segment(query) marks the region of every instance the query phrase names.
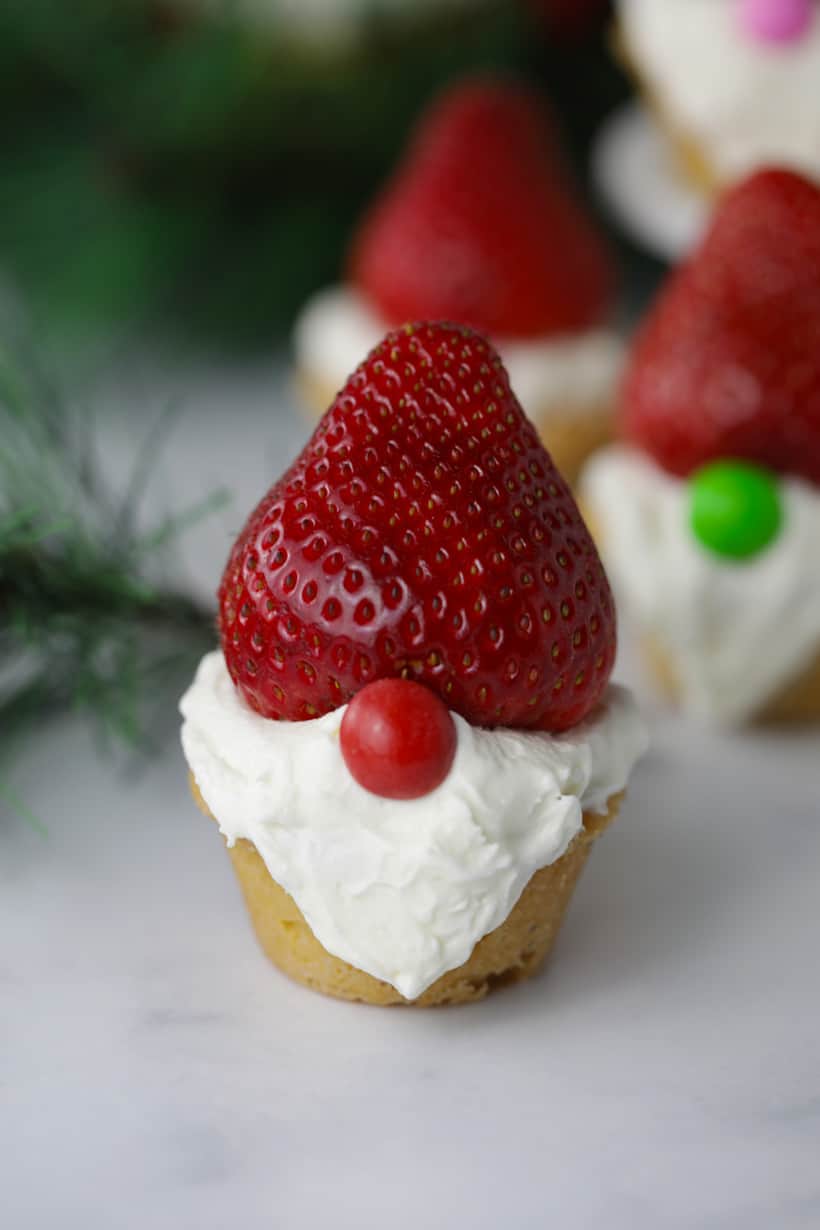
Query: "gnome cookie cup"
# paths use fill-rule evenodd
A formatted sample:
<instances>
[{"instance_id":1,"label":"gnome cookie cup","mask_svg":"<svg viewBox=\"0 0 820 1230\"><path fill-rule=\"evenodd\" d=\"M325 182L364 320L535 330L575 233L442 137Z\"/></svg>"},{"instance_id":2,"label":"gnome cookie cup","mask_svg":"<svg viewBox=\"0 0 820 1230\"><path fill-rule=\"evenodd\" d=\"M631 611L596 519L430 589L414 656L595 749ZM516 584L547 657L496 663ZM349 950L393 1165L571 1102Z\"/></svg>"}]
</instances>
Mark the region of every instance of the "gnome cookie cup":
<instances>
[{"instance_id":1,"label":"gnome cookie cup","mask_svg":"<svg viewBox=\"0 0 820 1230\"><path fill-rule=\"evenodd\" d=\"M815 0L618 0L616 44L621 59L637 79L688 181L702 192L712 195L764 165L784 165L820 181L820 4Z\"/></svg>"},{"instance_id":2,"label":"gnome cookie cup","mask_svg":"<svg viewBox=\"0 0 820 1230\"><path fill-rule=\"evenodd\" d=\"M534 871L505 915L511 892L489 913L490 903L472 903L469 908L483 912L480 928L493 927L469 950L463 935L448 934L448 964L465 952L464 962L437 977L418 994L414 991L432 975L422 970L440 968L443 955L431 951L417 957L414 969L394 972L395 983L361 969L360 949L347 946L342 938L324 938L331 951L317 937L321 924L310 925L296 902L272 876L260 848L243 836L228 844L228 850L260 947L275 965L295 981L331 996L379 1005L412 1004L420 1006L454 1005L482 999L493 989L521 981L538 972L553 947L577 883L593 845L619 812L621 793L600 800L600 811L593 810L589 796L580 826L556 860ZM435 816L435 829L442 833L455 833L452 796L443 790L436 800L444 803L444 813ZM632 725L633 751L639 747L640 734L626 696L613 689L612 703L622 705L621 718ZM216 654L203 667L195 688L215 686L208 674L223 670ZM583 759L596 749L595 742L583 738L573 747L576 763L583 773ZM424 818L436 796L425 806L402 808L403 820L412 825L420 813ZM459 930L463 924L462 884L452 893ZM206 815L213 817L193 777L192 790L197 804ZM374 969L385 970L383 953L374 953ZM426 928L418 946L431 948L430 929ZM197 722L197 700L193 699L187 708L193 722ZM397 679L394 683L400 696L413 685ZM473 789L488 781L480 782L476 773L472 773ZM532 803L524 803L522 816L530 815ZM519 891L522 872L514 882L514 893ZM433 880L433 865L422 868ZM504 781L509 785L513 779L508 767ZM504 849L510 848L509 838L504 837ZM327 799L321 800L324 808L332 806ZM339 776L346 766L336 764ZM438 840L431 831L428 841Z\"/></svg>"},{"instance_id":3,"label":"gnome cookie cup","mask_svg":"<svg viewBox=\"0 0 820 1230\"><path fill-rule=\"evenodd\" d=\"M293 333L298 382L306 402L318 414L324 411L361 355L374 346L389 326L417 319L442 318L469 324L494 339L518 396L562 473L572 481L583 459L610 437L614 391L621 369L623 346L611 323L616 272L607 247L578 200L540 98L522 86L483 79L457 84L436 103L422 122L401 164L365 217L352 243L346 281L315 296L304 308Z\"/></svg>"},{"instance_id":4,"label":"gnome cookie cup","mask_svg":"<svg viewBox=\"0 0 820 1230\"><path fill-rule=\"evenodd\" d=\"M583 476L582 497L622 606L631 611L649 649L650 662L664 688L693 714L728 725L761 719L817 720L820 714L820 189L789 171L763 171L733 189L718 206L710 232L690 262L671 277L636 338L624 386L622 444L596 456Z\"/></svg>"},{"instance_id":5,"label":"gnome cookie cup","mask_svg":"<svg viewBox=\"0 0 820 1230\"><path fill-rule=\"evenodd\" d=\"M463 327L426 323L389 334L349 379L300 457L255 509L231 553L220 591L221 651L206 656L183 702L183 742L197 797L227 840L261 946L285 973L328 994L371 1002L456 1003L480 997L495 985L532 974L549 950L592 842L613 816L646 736L628 693L608 683L615 650L615 616L606 576L571 496L512 393L506 372L488 342Z\"/></svg>"}]
</instances>

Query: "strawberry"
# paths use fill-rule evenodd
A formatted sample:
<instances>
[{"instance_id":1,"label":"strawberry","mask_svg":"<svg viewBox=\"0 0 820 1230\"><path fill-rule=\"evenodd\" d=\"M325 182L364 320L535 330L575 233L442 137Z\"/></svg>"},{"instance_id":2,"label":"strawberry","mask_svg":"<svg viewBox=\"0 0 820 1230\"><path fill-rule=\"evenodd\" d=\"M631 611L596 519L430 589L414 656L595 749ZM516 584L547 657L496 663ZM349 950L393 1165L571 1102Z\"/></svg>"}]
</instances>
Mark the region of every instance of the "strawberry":
<instances>
[{"instance_id":1,"label":"strawberry","mask_svg":"<svg viewBox=\"0 0 820 1230\"><path fill-rule=\"evenodd\" d=\"M753 462L820 483L820 189L799 176L784 170L764 170L736 186L719 204L709 233L691 261L671 277L636 338L624 387L624 433L673 474L685 475L709 461L726 457Z\"/></svg>"},{"instance_id":2,"label":"strawberry","mask_svg":"<svg viewBox=\"0 0 820 1230\"><path fill-rule=\"evenodd\" d=\"M561 730L579 723L599 701L611 671L615 649L615 614L606 575L572 497L510 389L507 373L489 343L463 326L438 323L409 326L388 335L350 377L298 459L253 511L230 556L220 588L220 630L230 676L250 706L265 717L298 720L319 716L349 701L364 685L378 678L400 676L425 684L473 724Z\"/></svg>"},{"instance_id":3,"label":"strawberry","mask_svg":"<svg viewBox=\"0 0 820 1230\"><path fill-rule=\"evenodd\" d=\"M581 331L601 322L610 305L614 282L610 257L593 225L581 210L559 152L554 132L538 95L521 86L489 81L474 81L449 90L424 120L404 162L364 220L352 248L349 276L390 322L439 317L460 321L496 337L522 338Z\"/></svg>"}]
</instances>

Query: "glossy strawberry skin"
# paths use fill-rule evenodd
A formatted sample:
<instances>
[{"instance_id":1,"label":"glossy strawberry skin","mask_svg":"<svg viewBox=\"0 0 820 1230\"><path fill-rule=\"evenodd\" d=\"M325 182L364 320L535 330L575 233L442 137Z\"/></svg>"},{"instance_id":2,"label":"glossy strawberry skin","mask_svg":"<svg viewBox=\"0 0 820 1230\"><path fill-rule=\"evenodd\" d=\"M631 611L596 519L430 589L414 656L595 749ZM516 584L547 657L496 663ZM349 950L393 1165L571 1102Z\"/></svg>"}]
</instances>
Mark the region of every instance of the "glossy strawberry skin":
<instances>
[{"instance_id":1,"label":"glossy strawberry skin","mask_svg":"<svg viewBox=\"0 0 820 1230\"><path fill-rule=\"evenodd\" d=\"M724 457L743 459L820 483L820 189L788 171L762 171L732 190L719 205L710 231L692 260L671 277L636 337L624 387L624 434L673 474L684 476L707 462Z\"/></svg>"},{"instance_id":2,"label":"glossy strawberry skin","mask_svg":"<svg viewBox=\"0 0 820 1230\"><path fill-rule=\"evenodd\" d=\"M578 202L541 99L524 87L492 81L474 81L449 90L423 121L406 158L364 220L351 250L350 277L391 324L417 319L449 319L465 323L493 337L526 338L578 332L599 324L607 315L613 297L614 269L604 242Z\"/></svg>"},{"instance_id":3,"label":"glossy strawberry skin","mask_svg":"<svg viewBox=\"0 0 820 1230\"><path fill-rule=\"evenodd\" d=\"M353 374L296 462L256 507L232 552L220 588L220 625L224 653L232 679L251 706L265 717L302 721L345 704L364 684L381 677L401 676L421 681L473 724L561 730L573 726L593 709L607 684L615 653L615 614L606 576L573 499L510 390L506 372L490 344L463 327L427 323L391 333Z\"/></svg>"}]
</instances>

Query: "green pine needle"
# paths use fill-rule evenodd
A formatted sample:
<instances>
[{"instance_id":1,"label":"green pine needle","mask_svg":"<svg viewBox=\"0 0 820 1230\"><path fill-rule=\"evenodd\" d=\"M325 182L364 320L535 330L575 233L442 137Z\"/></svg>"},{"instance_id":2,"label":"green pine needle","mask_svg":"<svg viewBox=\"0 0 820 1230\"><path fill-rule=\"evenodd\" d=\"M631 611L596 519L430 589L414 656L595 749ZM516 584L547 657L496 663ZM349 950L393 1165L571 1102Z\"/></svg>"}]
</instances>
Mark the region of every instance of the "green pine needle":
<instances>
[{"instance_id":1,"label":"green pine needle","mask_svg":"<svg viewBox=\"0 0 820 1230\"><path fill-rule=\"evenodd\" d=\"M48 716L74 709L91 718L105 742L145 751L152 749L148 731L157 730L157 717L173 713L172 698L202 652L214 642L212 615L187 596L157 582L161 565L184 530L225 502L225 494L217 491L187 510L161 520L147 531L137 529L137 514L150 470L173 415L168 410L148 434L122 497L110 489L94 458L93 421L63 404L58 393L44 381L30 355L22 363L0 342L0 753ZM31 818L0 768L0 800L21 815ZM15 343L15 356L27 351Z\"/></svg>"},{"instance_id":2,"label":"green pine needle","mask_svg":"<svg viewBox=\"0 0 820 1230\"><path fill-rule=\"evenodd\" d=\"M13 791L9 785L0 778L0 800L4 801L10 808L44 838L48 833L47 828L18 795Z\"/></svg>"}]
</instances>

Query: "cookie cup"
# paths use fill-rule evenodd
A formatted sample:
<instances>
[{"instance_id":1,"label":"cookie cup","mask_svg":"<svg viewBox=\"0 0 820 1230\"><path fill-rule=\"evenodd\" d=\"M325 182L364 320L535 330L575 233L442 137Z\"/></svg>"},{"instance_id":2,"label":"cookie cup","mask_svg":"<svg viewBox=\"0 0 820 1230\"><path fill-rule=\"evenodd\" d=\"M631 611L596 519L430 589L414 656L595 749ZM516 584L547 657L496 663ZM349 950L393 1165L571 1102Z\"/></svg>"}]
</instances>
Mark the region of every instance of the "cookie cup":
<instances>
[{"instance_id":1,"label":"cookie cup","mask_svg":"<svg viewBox=\"0 0 820 1230\"><path fill-rule=\"evenodd\" d=\"M615 57L631 78L673 155L676 166L683 180L694 190L704 197L712 198L718 194L726 184L696 137L686 130L674 117L656 89L651 86L638 67L622 29L616 25L611 41Z\"/></svg>"},{"instance_id":2,"label":"cookie cup","mask_svg":"<svg viewBox=\"0 0 820 1230\"><path fill-rule=\"evenodd\" d=\"M538 971L553 947L574 890L594 842L618 814L623 793L610 797L606 814L584 813L583 826L562 857L534 874L505 921L477 943L466 963L440 977L418 998L409 1002L392 986L356 968L328 952L316 938L293 899L272 878L254 844L240 838L228 850L259 944L272 962L293 980L332 997L378 1005L444 1006L478 1001L496 988L529 978ZM192 775L189 781L195 802L206 816L212 817Z\"/></svg>"},{"instance_id":3,"label":"cookie cup","mask_svg":"<svg viewBox=\"0 0 820 1230\"><path fill-rule=\"evenodd\" d=\"M748 724L772 725L809 724L820 721L820 650L811 661L772 696L765 701L748 719ZM673 655L661 637L645 631L640 634L639 648L649 675L662 695L672 704L681 709L685 708L684 692ZM579 503L582 515L601 554L606 560L606 531L600 519L586 500Z\"/></svg>"},{"instance_id":4,"label":"cookie cup","mask_svg":"<svg viewBox=\"0 0 820 1230\"><path fill-rule=\"evenodd\" d=\"M770 725L805 724L820 722L820 651L816 656L795 676L763 704L749 719L750 724ZM661 692L675 705L682 707L683 693L673 657L663 643L656 637L644 636L642 646L648 670Z\"/></svg>"}]
</instances>

